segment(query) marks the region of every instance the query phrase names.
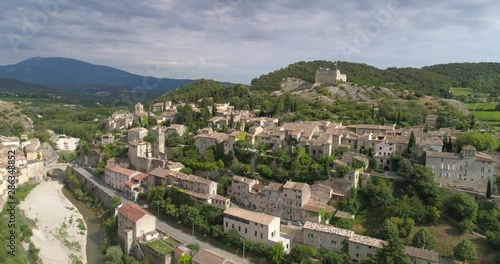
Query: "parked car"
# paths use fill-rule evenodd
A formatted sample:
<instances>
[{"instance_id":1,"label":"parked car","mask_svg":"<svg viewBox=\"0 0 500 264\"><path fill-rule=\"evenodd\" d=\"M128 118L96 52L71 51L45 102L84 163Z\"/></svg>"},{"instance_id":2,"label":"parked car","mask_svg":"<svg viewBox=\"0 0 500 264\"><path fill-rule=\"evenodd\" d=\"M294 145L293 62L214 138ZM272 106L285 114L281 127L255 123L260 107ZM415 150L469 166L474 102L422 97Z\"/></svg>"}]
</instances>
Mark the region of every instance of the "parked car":
<instances>
[{"instance_id":1,"label":"parked car","mask_svg":"<svg viewBox=\"0 0 500 264\"><path fill-rule=\"evenodd\" d=\"M301 227L303 225L301 221L292 221L292 225Z\"/></svg>"},{"instance_id":2,"label":"parked car","mask_svg":"<svg viewBox=\"0 0 500 264\"><path fill-rule=\"evenodd\" d=\"M148 209L148 205L146 204L144 204L143 207L144 209Z\"/></svg>"},{"instance_id":3,"label":"parked car","mask_svg":"<svg viewBox=\"0 0 500 264\"><path fill-rule=\"evenodd\" d=\"M280 224L283 225L288 225L288 221L286 220L282 220L284 219L280 220Z\"/></svg>"}]
</instances>

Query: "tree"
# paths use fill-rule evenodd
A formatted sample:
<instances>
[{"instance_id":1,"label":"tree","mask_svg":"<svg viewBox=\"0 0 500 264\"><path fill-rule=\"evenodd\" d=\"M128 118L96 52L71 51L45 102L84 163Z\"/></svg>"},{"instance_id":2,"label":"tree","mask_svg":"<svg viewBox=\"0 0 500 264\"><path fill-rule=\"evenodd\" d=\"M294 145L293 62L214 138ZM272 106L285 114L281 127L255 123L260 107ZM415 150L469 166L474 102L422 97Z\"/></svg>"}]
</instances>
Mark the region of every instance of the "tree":
<instances>
[{"instance_id":1,"label":"tree","mask_svg":"<svg viewBox=\"0 0 500 264\"><path fill-rule=\"evenodd\" d=\"M192 263L191 258L192 260L192 257L188 255L182 255L179 259L179 264L190 264Z\"/></svg>"},{"instance_id":2,"label":"tree","mask_svg":"<svg viewBox=\"0 0 500 264\"><path fill-rule=\"evenodd\" d=\"M412 246L414 247L421 248L429 250L433 250L435 248L436 242L435 238L431 232L427 229L426 228L422 228L415 234L412 240Z\"/></svg>"},{"instance_id":3,"label":"tree","mask_svg":"<svg viewBox=\"0 0 500 264\"><path fill-rule=\"evenodd\" d=\"M375 208L387 206L394 202L393 191L391 187L386 184L385 180L382 179L372 178L368 183L364 191L372 207Z\"/></svg>"},{"instance_id":4,"label":"tree","mask_svg":"<svg viewBox=\"0 0 500 264\"><path fill-rule=\"evenodd\" d=\"M303 245L299 244L295 244L290 251L289 257L293 260L289 262L292 262L299 263L317 255L317 253L316 249L310 246Z\"/></svg>"},{"instance_id":5,"label":"tree","mask_svg":"<svg viewBox=\"0 0 500 264\"><path fill-rule=\"evenodd\" d=\"M111 205L113 208L117 208L122 202L121 203L121 198L117 196L113 196L111 200Z\"/></svg>"},{"instance_id":6,"label":"tree","mask_svg":"<svg viewBox=\"0 0 500 264\"><path fill-rule=\"evenodd\" d=\"M274 244L269 251L269 258L270 258L272 263L276 264L280 264L285 263L285 254L283 245L280 241L279 243Z\"/></svg>"},{"instance_id":7,"label":"tree","mask_svg":"<svg viewBox=\"0 0 500 264\"><path fill-rule=\"evenodd\" d=\"M478 205L473 197L467 194L463 193L453 193L450 198L446 201L447 207L446 212L457 221L469 220L473 221L477 218Z\"/></svg>"},{"instance_id":8,"label":"tree","mask_svg":"<svg viewBox=\"0 0 500 264\"><path fill-rule=\"evenodd\" d=\"M470 128L471 130L475 128L476 118L474 114L472 114L471 117L470 124Z\"/></svg>"},{"instance_id":9,"label":"tree","mask_svg":"<svg viewBox=\"0 0 500 264\"><path fill-rule=\"evenodd\" d=\"M167 136L165 140L165 143L167 147L176 147L183 143L183 140L181 136L175 131L174 132Z\"/></svg>"},{"instance_id":10,"label":"tree","mask_svg":"<svg viewBox=\"0 0 500 264\"><path fill-rule=\"evenodd\" d=\"M390 219L385 219L387 220L384 220L380 227L380 237L385 240L388 240L394 237L398 239L399 239L399 232L397 224L395 223Z\"/></svg>"},{"instance_id":11,"label":"tree","mask_svg":"<svg viewBox=\"0 0 500 264\"><path fill-rule=\"evenodd\" d=\"M491 134L474 131L468 131L463 133L457 137L456 142L458 149L460 149L465 146L470 145L477 149L476 150L480 151L487 150L492 151L496 151L499 146L499 141L495 136Z\"/></svg>"},{"instance_id":12,"label":"tree","mask_svg":"<svg viewBox=\"0 0 500 264\"><path fill-rule=\"evenodd\" d=\"M500 264L500 252L498 252L495 257L495 264Z\"/></svg>"},{"instance_id":13,"label":"tree","mask_svg":"<svg viewBox=\"0 0 500 264\"><path fill-rule=\"evenodd\" d=\"M487 199L491 199L492 197L492 188L490 179L488 177L487 189L486 193L486 197Z\"/></svg>"},{"instance_id":14,"label":"tree","mask_svg":"<svg viewBox=\"0 0 500 264\"><path fill-rule=\"evenodd\" d=\"M385 246L377 251L376 259L378 263L385 264L410 264L408 257L404 252L404 245L400 242L398 236L390 238Z\"/></svg>"},{"instance_id":15,"label":"tree","mask_svg":"<svg viewBox=\"0 0 500 264\"><path fill-rule=\"evenodd\" d=\"M342 178L348 173L351 171L351 168L347 167L349 166L344 165L340 165L335 168L335 172L337 177Z\"/></svg>"},{"instance_id":16,"label":"tree","mask_svg":"<svg viewBox=\"0 0 500 264\"><path fill-rule=\"evenodd\" d=\"M476 261L475 260L477 256L476 250L474 246L470 240L466 239L460 242L454 249L454 258L465 263L467 262L472 263L470 262Z\"/></svg>"},{"instance_id":17,"label":"tree","mask_svg":"<svg viewBox=\"0 0 500 264\"><path fill-rule=\"evenodd\" d=\"M107 258L106 264L123 264L122 255L123 257L123 252L119 246L110 246L106 251L106 260Z\"/></svg>"},{"instance_id":18,"label":"tree","mask_svg":"<svg viewBox=\"0 0 500 264\"><path fill-rule=\"evenodd\" d=\"M257 166L256 170L261 176L265 178L270 179L273 177L273 170L268 166L264 164L261 164Z\"/></svg>"}]
</instances>

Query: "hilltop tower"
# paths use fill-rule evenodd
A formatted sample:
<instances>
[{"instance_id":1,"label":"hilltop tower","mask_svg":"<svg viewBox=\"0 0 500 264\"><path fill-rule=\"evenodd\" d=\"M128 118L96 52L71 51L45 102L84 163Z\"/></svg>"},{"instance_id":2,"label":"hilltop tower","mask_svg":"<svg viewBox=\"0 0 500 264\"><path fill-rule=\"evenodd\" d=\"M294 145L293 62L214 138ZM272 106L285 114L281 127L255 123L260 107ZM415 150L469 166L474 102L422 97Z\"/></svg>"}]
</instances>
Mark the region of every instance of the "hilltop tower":
<instances>
[{"instance_id":1,"label":"hilltop tower","mask_svg":"<svg viewBox=\"0 0 500 264\"><path fill-rule=\"evenodd\" d=\"M315 81L314 87L315 86L331 86L335 85L338 81L345 82L343 83L347 82L347 75L345 74L341 74L340 70L336 69L334 70L320 68L320 69L316 70Z\"/></svg>"}]
</instances>

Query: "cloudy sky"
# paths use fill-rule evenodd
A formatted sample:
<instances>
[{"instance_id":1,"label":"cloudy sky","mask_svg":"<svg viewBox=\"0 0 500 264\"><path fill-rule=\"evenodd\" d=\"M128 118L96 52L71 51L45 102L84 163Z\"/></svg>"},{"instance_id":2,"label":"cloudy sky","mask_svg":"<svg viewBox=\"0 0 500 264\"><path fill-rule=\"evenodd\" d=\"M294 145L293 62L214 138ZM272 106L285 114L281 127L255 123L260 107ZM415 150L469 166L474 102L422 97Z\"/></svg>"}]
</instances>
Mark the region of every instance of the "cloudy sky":
<instances>
[{"instance_id":1,"label":"cloudy sky","mask_svg":"<svg viewBox=\"0 0 500 264\"><path fill-rule=\"evenodd\" d=\"M251 79L298 61L322 60L363 62L380 68L393 67L419 67L438 63L459 62L500 61L500 3L496 0L382 0L378 1L368 0L272 0L75 0L21 0L23 1L0 1L0 65L13 64L31 57L69 57L96 64L107 65L143 75L176 78L209 78L224 81L250 83Z\"/></svg>"}]
</instances>

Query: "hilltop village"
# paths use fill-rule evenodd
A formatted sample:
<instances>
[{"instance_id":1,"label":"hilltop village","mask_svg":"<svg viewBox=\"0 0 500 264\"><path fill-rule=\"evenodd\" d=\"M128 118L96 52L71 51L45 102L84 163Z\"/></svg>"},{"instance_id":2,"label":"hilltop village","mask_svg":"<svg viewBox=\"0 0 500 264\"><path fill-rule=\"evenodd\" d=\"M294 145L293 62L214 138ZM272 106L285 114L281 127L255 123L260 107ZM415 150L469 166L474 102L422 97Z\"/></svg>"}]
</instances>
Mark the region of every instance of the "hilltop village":
<instances>
[{"instance_id":1,"label":"hilltop village","mask_svg":"<svg viewBox=\"0 0 500 264\"><path fill-rule=\"evenodd\" d=\"M80 144L80 139L49 133L58 150L77 151L77 159L55 162L59 155L36 139L27 137L0 137L3 149L16 150L19 185L30 181L39 182L54 169L65 169L65 182L78 200L91 201L90 194L98 189L113 199L102 203L112 204L111 216L104 221L117 246L128 256L152 263L250 263L245 257L245 249L272 263L298 263L313 258L325 263L381 263L379 259L396 257L417 264L440 263L451 255L439 256L443 249L437 249L435 239L425 227L448 221L463 233L478 231L486 235L489 243L496 244L495 221L485 216L497 212L494 208L500 155L491 149L475 149L473 137L482 137L482 132L468 132L447 128L433 129L437 117L429 115L426 120L431 126L403 127L395 123L371 124L326 120L301 120L288 122L276 117L262 116L259 111L243 109L229 102L221 103L209 97L192 100L159 100L144 104L137 102L132 111L117 110L104 122L101 133L93 137L91 142ZM347 76L336 69L317 69L313 87L333 86L347 82ZM196 232L243 250L242 258L225 250L219 250L195 237ZM186 238L177 229L163 221L167 216L192 229L191 238ZM384 219L371 231L363 227L367 212ZM8 171L3 168L0 195L6 194ZM479 208L476 202L486 193L487 203L494 209ZM201 117L205 120L195 130L189 122ZM0 156L0 164L7 168L8 156ZM480 226L480 221L490 223L488 229ZM184 242L172 243L172 239Z\"/></svg>"},{"instance_id":2,"label":"hilltop village","mask_svg":"<svg viewBox=\"0 0 500 264\"><path fill-rule=\"evenodd\" d=\"M180 109L189 108L195 116L204 111L204 98L195 103L158 102L150 105L148 111L142 103L135 104L134 112L119 111L106 121L107 133L96 139L95 145L106 145L121 142L128 144L127 158L113 157L100 166L103 180L133 202L162 187L185 194L194 200L220 208L224 211L223 232L234 232L246 240L271 247L279 243L287 253L297 244L306 245L339 253L347 253L350 263L359 263L364 259L374 258L390 241L357 234L352 230L336 227L329 221L355 220L355 213L339 209L337 205L355 198L353 191L367 185L373 176L396 180L404 178L397 157L414 155L426 158L421 161L432 172L434 181L437 186L475 193L484 193L488 187L497 194L496 186L489 187L497 174L494 153L478 151L470 145L457 146L457 138L463 132L450 129L429 130L422 128L397 128L395 124L376 125L368 124L345 125L328 121L281 122L278 118L258 117L249 110L236 110L228 103L215 103L209 108L211 117L205 127L191 132L178 118ZM254 157L248 169L237 169L239 163L235 158L235 153L245 153L251 156L272 157L299 152L307 153L308 158L322 162L318 173L326 175L315 180L293 181L288 178L293 172L278 177L279 166L276 161L256 166ZM126 204L118 209L119 213L118 234L127 233L120 244L125 252L135 254L139 244L157 238L153 216L136 205ZM438 253L424 248L404 246L404 252L412 263L440 263ZM196 153L191 154L204 159L184 165L177 150L184 148L188 140ZM347 80L339 71L326 77L325 70L320 70L317 84ZM201 251L192 258L193 263L210 263L205 258L209 255L222 261L225 257L214 252ZM126 224L144 219L144 228ZM221 181L221 175L233 175L226 181ZM80 165L84 167L93 165L85 160ZM232 166L226 170L225 162L231 162ZM241 263L235 260L225 258L232 263Z\"/></svg>"}]
</instances>

